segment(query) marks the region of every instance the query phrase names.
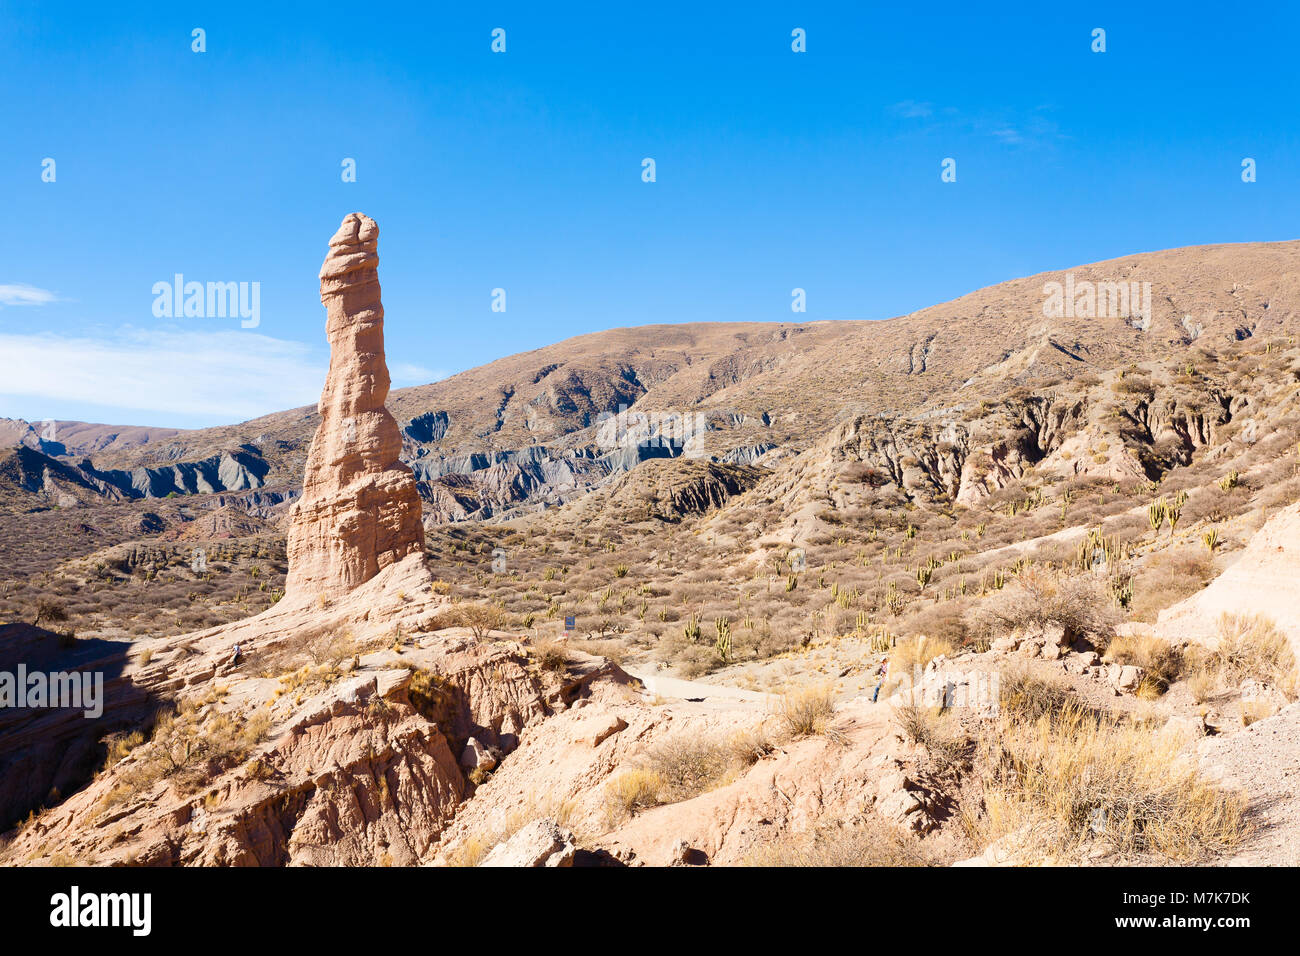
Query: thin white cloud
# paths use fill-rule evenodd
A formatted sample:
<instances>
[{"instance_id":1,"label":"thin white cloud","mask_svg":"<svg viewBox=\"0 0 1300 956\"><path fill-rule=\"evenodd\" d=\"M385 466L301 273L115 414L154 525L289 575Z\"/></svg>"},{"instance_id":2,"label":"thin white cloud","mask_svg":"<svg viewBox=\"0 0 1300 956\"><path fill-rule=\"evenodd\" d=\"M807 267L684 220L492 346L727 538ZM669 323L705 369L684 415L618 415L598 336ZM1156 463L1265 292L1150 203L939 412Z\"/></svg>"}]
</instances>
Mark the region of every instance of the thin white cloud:
<instances>
[{"instance_id":1,"label":"thin white cloud","mask_svg":"<svg viewBox=\"0 0 1300 956\"><path fill-rule=\"evenodd\" d=\"M275 411L316 403L327 369L307 345L240 330L205 332L159 331L129 328L108 339L0 333L0 363L7 371L0 383L0 393L44 399L66 405L75 403L201 418L206 421L235 423Z\"/></svg>"},{"instance_id":2,"label":"thin white cloud","mask_svg":"<svg viewBox=\"0 0 1300 956\"><path fill-rule=\"evenodd\" d=\"M890 112L904 119L914 121L912 128L927 134L954 132L992 137L1006 146L1034 148L1051 147L1068 138L1052 118L1053 106L1041 105L1028 110L1002 110L994 112L984 111L972 114L949 107L937 108L932 103L905 100L888 107Z\"/></svg>"},{"instance_id":3,"label":"thin white cloud","mask_svg":"<svg viewBox=\"0 0 1300 956\"><path fill-rule=\"evenodd\" d=\"M450 373L440 370L431 370L425 367L410 363L398 362L389 362L390 376L395 387L401 387L428 384L448 377Z\"/></svg>"},{"instance_id":4,"label":"thin white cloud","mask_svg":"<svg viewBox=\"0 0 1300 956\"><path fill-rule=\"evenodd\" d=\"M920 102L910 99L894 104L890 107L891 111L905 118L925 118L931 116L933 112L933 105L928 102Z\"/></svg>"},{"instance_id":5,"label":"thin white cloud","mask_svg":"<svg viewBox=\"0 0 1300 956\"><path fill-rule=\"evenodd\" d=\"M0 284L0 307L7 306L19 306L42 305L58 301L58 297L53 292L28 285L20 283L16 284Z\"/></svg>"}]
</instances>

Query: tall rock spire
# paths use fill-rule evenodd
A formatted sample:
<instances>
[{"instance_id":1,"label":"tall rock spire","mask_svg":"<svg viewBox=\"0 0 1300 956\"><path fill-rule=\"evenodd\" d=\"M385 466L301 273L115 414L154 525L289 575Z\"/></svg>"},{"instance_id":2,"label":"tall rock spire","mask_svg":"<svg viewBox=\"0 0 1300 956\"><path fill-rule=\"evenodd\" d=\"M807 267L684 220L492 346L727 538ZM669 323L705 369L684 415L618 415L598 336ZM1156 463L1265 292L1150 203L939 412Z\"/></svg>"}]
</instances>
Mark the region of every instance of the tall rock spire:
<instances>
[{"instance_id":1,"label":"tall rock spire","mask_svg":"<svg viewBox=\"0 0 1300 956\"><path fill-rule=\"evenodd\" d=\"M374 577L386 567L423 550L421 505L412 471L399 461L401 439L397 423L384 405L391 384L385 357L377 248L378 226L369 216L349 214L331 240L320 274L321 299L327 310L326 332L331 348L330 366L318 407L321 419L307 458L302 496L291 510L287 547L289 566L285 595L298 599L341 595Z\"/></svg>"}]
</instances>

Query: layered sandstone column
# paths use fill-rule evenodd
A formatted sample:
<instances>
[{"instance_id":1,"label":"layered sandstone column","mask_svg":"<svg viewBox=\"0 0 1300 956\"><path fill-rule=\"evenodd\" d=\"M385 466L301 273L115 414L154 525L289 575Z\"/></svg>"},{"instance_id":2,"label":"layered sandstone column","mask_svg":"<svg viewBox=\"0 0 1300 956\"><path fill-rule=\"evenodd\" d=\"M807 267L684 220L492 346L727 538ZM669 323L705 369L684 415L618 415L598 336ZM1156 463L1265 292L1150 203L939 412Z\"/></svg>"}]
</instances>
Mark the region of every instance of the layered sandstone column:
<instances>
[{"instance_id":1,"label":"layered sandstone column","mask_svg":"<svg viewBox=\"0 0 1300 956\"><path fill-rule=\"evenodd\" d=\"M384 405L391 384L384 353L383 315L377 271L377 224L370 218L356 212L347 216L333 239L320 273L321 299L327 310L326 332L331 346L330 367L318 407L321 419L307 458L302 496L291 511L287 545L289 565L285 595L297 599L343 595L403 558L423 551L421 505L412 471L398 460L401 444L398 425Z\"/></svg>"}]
</instances>

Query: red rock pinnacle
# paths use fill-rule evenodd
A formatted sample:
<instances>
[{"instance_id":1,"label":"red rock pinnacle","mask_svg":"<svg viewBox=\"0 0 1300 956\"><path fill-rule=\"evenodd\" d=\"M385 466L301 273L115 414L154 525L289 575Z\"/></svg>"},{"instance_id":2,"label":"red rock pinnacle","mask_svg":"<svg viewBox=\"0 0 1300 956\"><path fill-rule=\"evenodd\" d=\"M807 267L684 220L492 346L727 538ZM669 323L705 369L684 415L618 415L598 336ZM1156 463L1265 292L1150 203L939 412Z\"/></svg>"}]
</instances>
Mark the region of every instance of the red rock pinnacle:
<instances>
[{"instance_id":1,"label":"red rock pinnacle","mask_svg":"<svg viewBox=\"0 0 1300 956\"><path fill-rule=\"evenodd\" d=\"M289 565L286 594L295 598L341 595L374 577L386 567L423 550L421 505L412 471L398 460L402 442L397 424L384 405L391 384L385 358L377 249L378 226L371 218L355 212L347 216L332 239L320 273L321 299L327 310L326 332L331 346L330 366L318 407L321 419L307 458L302 497L291 510L287 547Z\"/></svg>"}]
</instances>

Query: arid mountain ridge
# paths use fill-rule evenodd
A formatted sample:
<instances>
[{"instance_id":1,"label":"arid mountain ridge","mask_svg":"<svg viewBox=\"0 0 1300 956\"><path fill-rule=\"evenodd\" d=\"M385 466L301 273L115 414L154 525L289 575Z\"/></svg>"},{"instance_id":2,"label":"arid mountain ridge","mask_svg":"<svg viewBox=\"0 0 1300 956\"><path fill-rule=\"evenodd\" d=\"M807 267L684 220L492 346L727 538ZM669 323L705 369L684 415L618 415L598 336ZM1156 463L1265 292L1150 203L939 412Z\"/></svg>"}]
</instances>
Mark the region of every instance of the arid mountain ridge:
<instances>
[{"instance_id":1,"label":"arid mountain ridge","mask_svg":"<svg viewBox=\"0 0 1300 956\"><path fill-rule=\"evenodd\" d=\"M996 398L1011 388L1066 380L1136 362L1178 358L1196 348L1221 348L1254 336L1294 332L1300 295L1300 241L1199 246L1141 254L1005 282L893 320L795 323L696 323L607 330L504 358L435 383L392 392L388 402L403 432L403 459L415 470L429 523L506 514L541 503L562 503L651 457L702 457L729 464L762 465L804 451L835 427L874 416L903 418ZM54 441L44 440L40 423L0 422L0 440L26 449L0 463L6 486L60 502L275 489L292 498L319 416L306 406L230 426L190 431L57 422ZM1130 301L1128 314L1044 316L1047 282L1084 283L1150 283L1150 315ZM665 443L654 440L660 428L670 433Z\"/></svg>"},{"instance_id":2,"label":"arid mountain ridge","mask_svg":"<svg viewBox=\"0 0 1300 956\"><path fill-rule=\"evenodd\" d=\"M652 387L623 375L633 343L582 384L639 389L646 414L690 400L671 449L653 445L658 420L610 419L543 397L554 368L495 402L491 429L466 447L455 431L471 411L389 412L374 221L353 213L334 236L320 276L332 356L299 495L291 483L157 500L78 499L76 477L127 470L121 460L65 464L24 446L5 462L22 487L0 519L2 653L106 669L105 725L93 727L69 710L0 727L2 862L42 865L946 865L1286 862L1294 858L1295 789L1285 779L1297 747L1300 626L1290 591L1300 513L1300 349L1291 333L1292 261L1270 263L1264 298L1222 263L1169 280L1249 305L1174 318L1185 302L1109 316L1048 318L1031 303L999 324L974 304L888 323L771 328L740 343L734 327L667 328L664 333L726 340L727 361L679 351ZM771 439L761 455L735 455L759 433ZM842 347L872 334L876 351Z\"/></svg>"}]
</instances>

